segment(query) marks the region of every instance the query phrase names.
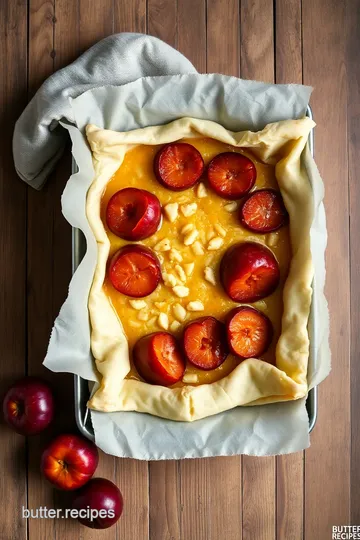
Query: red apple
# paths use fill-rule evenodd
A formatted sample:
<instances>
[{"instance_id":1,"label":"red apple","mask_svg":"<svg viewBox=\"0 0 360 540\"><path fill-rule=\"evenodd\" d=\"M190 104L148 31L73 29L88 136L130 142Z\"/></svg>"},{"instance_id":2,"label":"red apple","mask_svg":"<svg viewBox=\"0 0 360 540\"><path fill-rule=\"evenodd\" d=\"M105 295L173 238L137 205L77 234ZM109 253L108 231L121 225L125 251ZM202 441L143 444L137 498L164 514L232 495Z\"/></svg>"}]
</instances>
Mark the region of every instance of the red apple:
<instances>
[{"instance_id":1,"label":"red apple","mask_svg":"<svg viewBox=\"0 0 360 540\"><path fill-rule=\"evenodd\" d=\"M64 434L57 437L47 446L42 455L41 460L41 471L48 480L59 489L68 490L72 490L77 489L85 484L93 475L98 464L98 451L95 445L90 441L77 435L68 434Z\"/></svg>"},{"instance_id":2,"label":"red apple","mask_svg":"<svg viewBox=\"0 0 360 540\"><path fill-rule=\"evenodd\" d=\"M203 159L199 151L193 146L187 143L174 142L166 145L160 149L155 158L154 163L154 173L159 182L172 191L179 191L187 189L193 186L200 178L204 169L204 164Z\"/></svg>"},{"instance_id":3,"label":"red apple","mask_svg":"<svg viewBox=\"0 0 360 540\"><path fill-rule=\"evenodd\" d=\"M123 498L121 493L117 486L109 480L101 478L93 478L82 488L76 493L73 502L72 507L79 511L78 521L82 524L90 528L97 529L105 529L110 527L117 522L121 515L123 510Z\"/></svg>"},{"instance_id":4,"label":"red apple","mask_svg":"<svg viewBox=\"0 0 360 540\"><path fill-rule=\"evenodd\" d=\"M198 319L189 323L184 330L183 339L183 347L187 358L192 364L201 369L206 370L211 370L220 366L225 360L228 354L228 348L226 340L226 333L224 324L217 320L213 317L207 316Z\"/></svg>"},{"instance_id":5,"label":"red apple","mask_svg":"<svg viewBox=\"0 0 360 540\"><path fill-rule=\"evenodd\" d=\"M124 188L113 195L107 204L106 217L107 225L112 232L118 236L126 240L138 241L146 238L155 233L159 226L161 218L161 206L158 198L151 193L145 190L134 188Z\"/></svg>"},{"instance_id":6,"label":"red apple","mask_svg":"<svg viewBox=\"0 0 360 540\"><path fill-rule=\"evenodd\" d=\"M178 343L175 337L169 333L165 332L155 332L139 339L135 345L133 351L133 360L136 368L140 376L147 382L164 386L168 386L177 383L182 377L185 370L185 363Z\"/></svg>"},{"instance_id":7,"label":"red apple","mask_svg":"<svg viewBox=\"0 0 360 540\"><path fill-rule=\"evenodd\" d=\"M250 159L240 153L230 152L224 152L213 158L209 164L207 170L207 177L210 185L217 194L224 198L232 200L238 199L248 193L255 183L257 175L256 167Z\"/></svg>"},{"instance_id":8,"label":"red apple","mask_svg":"<svg viewBox=\"0 0 360 540\"><path fill-rule=\"evenodd\" d=\"M225 291L232 300L236 302L254 302L270 295L277 288L280 278L280 273L278 264L272 252L266 247L261 244L254 242L241 242L230 247L223 256L220 266L220 274L222 283Z\"/></svg>"},{"instance_id":9,"label":"red apple","mask_svg":"<svg viewBox=\"0 0 360 540\"><path fill-rule=\"evenodd\" d=\"M239 215L241 223L244 227L253 232L263 234L278 230L288 222L288 214L281 195L278 191L271 189L262 189L254 192L247 196L242 203L239 211Z\"/></svg>"},{"instance_id":10,"label":"red apple","mask_svg":"<svg viewBox=\"0 0 360 540\"><path fill-rule=\"evenodd\" d=\"M31 377L25 377L10 387L5 396L3 403L3 411L6 422L17 432L24 435L34 435L44 430L52 422L54 411L54 402L52 392L47 384L39 379Z\"/></svg>"},{"instance_id":11,"label":"red apple","mask_svg":"<svg viewBox=\"0 0 360 540\"><path fill-rule=\"evenodd\" d=\"M161 272L160 263L154 252L145 246L135 244L125 246L116 252L110 262L108 271L110 280L115 289L125 295L137 298L147 296L153 292L158 285L161 278Z\"/></svg>"},{"instance_id":12,"label":"red apple","mask_svg":"<svg viewBox=\"0 0 360 540\"><path fill-rule=\"evenodd\" d=\"M267 350L272 340L273 334L273 329L272 324L268 317L260 311L250 306L242 306L232 310L228 315L226 323L228 342L232 353L242 359L258 357Z\"/></svg>"}]
</instances>

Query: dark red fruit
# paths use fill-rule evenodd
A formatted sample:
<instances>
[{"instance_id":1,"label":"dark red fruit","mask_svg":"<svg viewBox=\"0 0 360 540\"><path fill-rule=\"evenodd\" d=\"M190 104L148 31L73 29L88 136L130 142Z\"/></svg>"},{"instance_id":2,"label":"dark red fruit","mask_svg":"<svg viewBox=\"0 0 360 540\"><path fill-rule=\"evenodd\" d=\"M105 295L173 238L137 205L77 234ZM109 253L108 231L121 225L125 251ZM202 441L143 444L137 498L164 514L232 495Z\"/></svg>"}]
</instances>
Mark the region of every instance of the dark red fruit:
<instances>
[{"instance_id":1,"label":"dark red fruit","mask_svg":"<svg viewBox=\"0 0 360 540\"><path fill-rule=\"evenodd\" d=\"M78 521L82 524L90 528L97 529L105 529L110 527L117 522L121 515L123 510L123 498L119 489L115 484L108 480L103 478L93 478L83 487L76 493L71 507L79 511Z\"/></svg>"},{"instance_id":2,"label":"dark red fruit","mask_svg":"<svg viewBox=\"0 0 360 540\"><path fill-rule=\"evenodd\" d=\"M285 207L280 193L271 189L262 189L254 192L247 196L240 208L239 213L240 220L243 226L252 232L261 233L266 233L278 230L288 221L288 214Z\"/></svg>"},{"instance_id":3,"label":"dark red fruit","mask_svg":"<svg viewBox=\"0 0 360 540\"><path fill-rule=\"evenodd\" d=\"M199 151L193 146L187 143L170 143L160 149L155 158L154 163L154 172L159 182L169 189L175 191L179 191L187 189L191 187L198 181L202 174L204 169L204 164L203 159Z\"/></svg>"},{"instance_id":4,"label":"dark red fruit","mask_svg":"<svg viewBox=\"0 0 360 540\"><path fill-rule=\"evenodd\" d=\"M226 152L218 155L212 159L208 166L207 173L207 177L210 185L217 194L224 198L232 200L238 199L248 193L255 183L257 174L256 168L253 162L248 158L241 154L233 152Z\"/></svg>"},{"instance_id":5,"label":"dark red fruit","mask_svg":"<svg viewBox=\"0 0 360 540\"><path fill-rule=\"evenodd\" d=\"M258 357L264 353L268 348L271 342L273 335L273 329L272 324L266 315L254 308L247 306L242 306L232 310L228 315L226 324L228 344L232 353L242 359Z\"/></svg>"},{"instance_id":6,"label":"dark red fruit","mask_svg":"<svg viewBox=\"0 0 360 540\"><path fill-rule=\"evenodd\" d=\"M97 448L94 443L78 435L66 434L58 436L48 444L41 457L41 470L47 480L60 489L67 490L73 490L77 489L86 483L91 478L95 471L98 464L99 457Z\"/></svg>"},{"instance_id":7,"label":"dark red fruit","mask_svg":"<svg viewBox=\"0 0 360 540\"><path fill-rule=\"evenodd\" d=\"M177 383L182 377L185 370L185 363L178 343L175 337L169 333L165 332L155 332L139 339L135 345L133 351L133 360L136 368L140 376L146 381L150 383L164 386L168 386Z\"/></svg>"},{"instance_id":8,"label":"dark red fruit","mask_svg":"<svg viewBox=\"0 0 360 540\"><path fill-rule=\"evenodd\" d=\"M52 422L54 413L54 402L52 392L47 384L43 381L39 379L31 377L25 377L17 382L9 388L4 398L3 405L3 411L6 422L17 432L23 435L33 435L41 432Z\"/></svg>"},{"instance_id":9,"label":"dark red fruit","mask_svg":"<svg viewBox=\"0 0 360 540\"><path fill-rule=\"evenodd\" d=\"M125 246L116 252L110 262L108 271L111 282L115 289L125 295L137 298L147 296L155 290L159 283L161 276L160 262L155 254L147 247L135 244Z\"/></svg>"},{"instance_id":10,"label":"dark red fruit","mask_svg":"<svg viewBox=\"0 0 360 540\"><path fill-rule=\"evenodd\" d=\"M137 241L147 238L156 232L160 223L161 217L161 206L157 197L149 192L145 190L134 188L126 188L119 191L112 196L108 203L106 213L106 221L109 228L112 232L121 238L128 240Z\"/></svg>"},{"instance_id":11,"label":"dark red fruit","mask_svg":"<svg viewBox=\"0 0 360 540\"><path fill-rule=\"evenodd\" d=\"M220 366L225 360L228 354L228 348L226 340L226 336L225 325L213 317L203 317L189 323L184 330L183 339L183 347L187 358L192 364L201 369L206 370L212 370Z\"/></svg>"},{"instance_id":12,"label":"dark red fruit","mask_svg":"<svg viewBox=\"0 0 360 540\"><path fill-rule=\"evenodd\" d=\"M231 299L236 302L254 302L263 298L271 294L277 288L280 278L280 273L278 264L272 252L264 246L255 242L241 242L230 247L223 256L220 266L220 274L222 283L226 292Z\"/></svg>"}]
</instances>

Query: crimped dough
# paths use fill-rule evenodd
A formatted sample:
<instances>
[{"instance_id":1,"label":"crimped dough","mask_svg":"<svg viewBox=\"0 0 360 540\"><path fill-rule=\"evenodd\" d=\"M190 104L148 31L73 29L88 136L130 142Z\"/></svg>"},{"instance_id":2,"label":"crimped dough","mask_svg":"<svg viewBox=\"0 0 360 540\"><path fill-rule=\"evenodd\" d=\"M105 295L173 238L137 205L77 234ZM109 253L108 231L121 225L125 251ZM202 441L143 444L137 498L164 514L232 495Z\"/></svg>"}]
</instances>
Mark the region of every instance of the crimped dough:
<instances>
[{"instance_id":1,"label":"crimped dough","mask_svg":"<svg viewBox=\"0 0 360 540\"><path fill-rule=\"evenodd\" d=\"M88 125L86 131L93 155L95 177L87 195L87 216L98 244L98 258L88 303L92 329L91 342L92 350L100 376L100 386L88 403L88 407L101 411L137 411L179 421L191 421L202 418L242 405L251 405L299 399L307 394L307 368L309 352L309 340L307 326L311 302L313 270L310 248L310 231L313 215L312 193L308 177L301 163L301 156L314 122L307 118L279 122L267 125L261 132L231 132L214 122L187 118L183 118L164 126L150 127L122 133L101 129L93 125ZM284 308L282 320L282 332L276 348L276 367L257 359L248 359L239 364L231 374L216 382L195 387L167 388L125 378L130 369L128 346L121 322L102 289L110 244L100 217L100 206L103 190L112 176L120 166L127 151L137 145L142 144L150 145L163 144L189 137L209 137L238 147L251 147L252 152L263 162L275 165L275 173L290 219L290 232L292 255L289 273L284 288Z\"/></svg>"}]
</instances>

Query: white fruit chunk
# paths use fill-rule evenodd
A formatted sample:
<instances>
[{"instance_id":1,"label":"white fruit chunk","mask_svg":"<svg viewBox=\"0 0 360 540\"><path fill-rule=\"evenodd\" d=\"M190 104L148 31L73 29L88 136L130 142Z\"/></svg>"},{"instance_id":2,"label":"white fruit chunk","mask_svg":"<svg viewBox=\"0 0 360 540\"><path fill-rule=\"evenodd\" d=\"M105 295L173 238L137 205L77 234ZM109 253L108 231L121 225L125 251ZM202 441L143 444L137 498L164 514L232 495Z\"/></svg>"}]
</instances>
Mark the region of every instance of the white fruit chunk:
<instances>
[{"instance_id":1,"label":"white fruit chunk","mask_svg":"<svg viewBox=\"0 0 360 540\"><path fill-rule=\"evenodd\" d=\"M143 300L130 299L129 302L131 306L132 307L137 310L140 310L147 307L147 305L145 301Z\"/></svg>"},{"instance_id":2,"label":"white fruit chunk","mask_svg":"<svg viewBox=\"0 0 360 540\"><path fill-rule=\"evenodd\" d=\"M169 326L169 320L167 314L163 313L160 313L158 317L158 324L162 329L167 330L168 330Z\"/></svg>"},{"instance_id":3,"label":"white fruit chunk","mask_svg":"<svg viewBox=\"0 0 360 540\"><path fill-rule=\"evenodd\" d=\"M171 223L173 223L176 219L178 216L178 210L179 206L178 203L170 203L164 206L164 211L166 216Z\"/></svg>"},{"instance_id":4,"label":"white fruit chunk","mask_svg":"<svg viewBox=\"0 0 360 540\"><path fill-rule=\"evenodd\" d=\"M182 305L177 303L173 307L173 311L174 315L178 321L182 322L185 320L187 313L185 309Z\"/></svg>"},{"instance_id":5,"label":"white fruit chunk","mask_svg":"<svg viewBox=\"0 0 360 540\"><path fill-rule=\"evenodd\" d=\"M205 267L204 271L204 275L205 279L206 280L213 285L216 285L216 281L215 274L214 270L210 267Z\"/></svg>"},{"instance_id":6,"label":"white fruit chunk","mask_svg":"<svg viewBox=\"0 0 360 540\"><path fill-rule=\"evenodd\" d=\"M204 310L204 306L202 302L200 301L191 301L187 306L187 310L193 312L203 311Z\"/></svg>"},{"instance_id":7,"label":"white fruit chunk","mask_svg":"<svg viewBox=\"0 0 360 540\"><path fill-rule=\"evenodd\" d=\"M179 285L172 288L172 289L175 295L181 298L187 297L189 294L189 288Z\"/></svg>"},{"instance_id":8,"label":"white fruit chunk","mask_svg":"<svg viewBox=\"0 0 360 540\"><path fill-rule=\"evenodd\" d=\"M197 203L189 203L191 204L187 204L183 205L180 207L181 211L185 217L188 217L194 214L196 214L195 213L197 209Z\"/></svg>"},{"instance_id":9,"label":"white fruit chunk","mask_svg":"<svg viewBox=\"0 0 360 540\"><path fill-rule=\"evenodd\" d=\"M222 238L220 237L216 237L212 239L211 239L209 243L208 244L207 249L211 251L214 251L218 249L222 246L224 242Z\"/></svg>"}]
</instances>

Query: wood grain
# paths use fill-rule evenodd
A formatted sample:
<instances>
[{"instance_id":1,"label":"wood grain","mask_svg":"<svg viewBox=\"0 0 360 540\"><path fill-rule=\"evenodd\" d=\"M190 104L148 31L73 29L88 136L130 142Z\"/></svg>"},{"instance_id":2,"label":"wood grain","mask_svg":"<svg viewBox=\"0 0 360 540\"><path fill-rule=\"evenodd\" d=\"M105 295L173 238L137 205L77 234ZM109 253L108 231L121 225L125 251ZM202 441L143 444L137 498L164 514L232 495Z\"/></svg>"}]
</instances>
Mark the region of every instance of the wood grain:
<instances>
[{"instance_id":1,"label":"wood grain","mask_svg":"<svg viewBox=\"0 0 360 540\"><path fill-rule=\"evenodd\" d=\"M243 0L241 3L241 11L240 15L241 19L241 77L248 79L254 79L266 82L274 82L274 51L273 0Z\"/></svg>"},{"instance_id":2,"label":"wood grain","mask_svg":"<svg viewBox=\"0 0 360 540\"><path fill-rule=\"evenodd\" d=\"M275 77L277 83L302 83L302 49L301 16L301 0L275 0L275 26L276 30L275 51L275 62L276 70Z\"/></svg>"},{"instance_id":3,"label":"wood grain","mask_svg":"<svg viewBox=\"0 0 360 540\"><path fill-rule=\"evenodd\" d=\"M180 540L180 481L179 468L180 462L171 460L166 462L160 461L151 463L149 467L149 489L150 517L149 530L150 540Z\"/></svg>"},{"instance_id":4,"label":"wood grain","mask_svg":"<svg viewBox=\"0 0 360 540\"><path fill-rule=\"evenodd\" d=\"M276 457L276 540L300 540L303 536L303 511L304 489L304 452L299 452L295 454ZM276 30L275 49L275 79L277 83L302 83L302 46L301 23L301 0L275 0L275 26Z\"/></svg>"},{"instance_id":5,"label":"wood grain","mask_svg":"<svg viewBox=\"0 0 360 540\"><path fill-rule=\"evenodd\" d=\"M242 536L242 519L241 506L242 502L241 491L241 459L237 456L232 457L226 457L184 460L181 464L181 525L182 539L192 538L198 540L217 540L222 537L231 540L240 540Z\"/></svg>"},{"instance_id":6,"label":"wood grain","mask_svg":"<svg viewBox=\"0 0 360 540\"><path fill-rule=\"evenodd\" d=\"M350 337L349 290L349 224L347 134L346 118L347 110L347 95L345 61L345 3L334 0L303 0L303 64L304 82L315 87L311 101L316 118L316 158L319 169L325 181L325 202L329 239L326 257L327 263L327 280L326 291L331 315L330 338L332 353L332 373L319 387L319 412L317 425L311 437L311 446L305 457L305 539L325 540L329 538L332 525L349 523L350 496L350 420L349 341Z\"/></svg>"},{"instance_id":7,"label":"wood grain","mask_svg":"<svg viewBox=\"0 0 360 540\"><path fill-rule=\"evenodd\" d=\"M360 45L360 35L358 31L360 23L360 5L359 0L347 3L346 31L347 41L348 87L348 112L349 174L350 236L350 279L351 295L350 300L351 314L350 318L351 324L351 348L350 352L351 364L351 472L351 524L360 524L360 418L359 414L360 404L359 396L360 380L360 368L359 364L360 352L360 337L359 333L360 323L359 279L360 259L360 252L359 243L357 239L360 226L360 216L359 212L360 198L360 188L359 184L360 172L359 158L360 148L360 65L358 59L358 53Z\"/></svg>"},{"instance_id":8,"label":"wood grain","mask_svg":"<svg viewBox=\"0 0 360 540\"><path fill-rule=\"evenodd\" d=\"M120 520L117 524L117 538L123 540L142 539L147 540L149 537L149 479L147 462L129 459L116 459L116 482L124 497L124 509L123 514Z\"/></svg>"},{"instance_id":9,"label":"wood grain","mask_svg":"<svg viewBox=\"0 0 360 540\"><path fill-rule=\"evenodd\" d=\"M175 48L177 45L177 4L176 0L148 0L147 5L147 30L149 34L159 38Z\"/></svg>"},{"instance_id":10,"label":"wood grain","mask_svg":"<svg viewBox=\"0 0 360 540\"><path fill-rule=\"evenodd\" d=\"M208 0L207 5L207 71L211 73L215 72L227 75L233 75L238 76L240 63L239 52L240 33L239 4L237 0Z\"/></svg>"},{"instance_id":11,"label":"wood grain","mask_svg":"<svg viewBox=\"0 0 360 540\"><path fill-rule=\"evenodd\" d=\"M206 73L206 0L183 0L178 3L178 42L177 49L191 61L196 69L201 73Z\"/></svg>"},{"instance_id":12,"label":"wood grain","mask_svg":"<svg viewBox=\"0 0 360 540\"><path fill-rule=\"evenodd\" d=\"M123 32L132 32L145 33L147 24L146 15L146 0L124 0L120 1L116 1L114 5L114 33Z\"/></svg>"},{"instance_id":13,"label":"wood grain","mask_svg":"<svg viewBox=\"0 0 360 540\"><path fill-rule=\"evenodd\" d=\"M270 540L276 537L276 524L275 457L258 458L243 456L242 464L243 468L243 540ZM242 0L241 5L241 77L248 79L254 79L269 82L274 82L274 40L273 17L273 4L271 0Z\"/></svg>"},{"instance_id":14,"label":"wood grain","mask_svg":"<svg viewBox=\"0 0 360 540\"><path fill-rule=\"evenodd\" d=\"M0 340L2 347L2 354L0 358L0 394L2 397L13 380L24 376L26 367L26 186L17 178L13 165L11 149L11 141L14 124L26 103L27 83L27 1L0 2L0 126L1 130L0 175L0 281L1 285L0 316ZM0 461L2 474L0 480L0 496L3 503L0 524L0 537L5 540L24 540L27 535L26 521L21 517L21 507L27 507L26 443L24 438L16 434L5 425L2 417L0 433Z\"/></svg>"},{"instance_id":15,"label":"wood grain","mask_svg":"<svg viewBox=\"0 0 360 540\"><path fill-rule=\"evenodd\" d=\"M39 479L39 463L42 447L52 434L75 429L73 398L73 379L71 375L52 374L40 366L46 350L52 324L66 296L69 281L71 277L71 229L62 216L60 201L62 191L71 172L71 160L68 152L57 170L49 179L44 189L39 193L29 188L28 201L28 266L29 296L28 313L29 373L45 376L57 388L62 388L61 395L58 395L58 411L55 425L50 434L40 437L29 444L29 506L35 508L45 504L49 507L71 508L71 497L53 490L43 479ZM33 90L55 69L65 64L80 52L82 46L87 47L90 39L99 39L104 36L100 32L107 23L108 11L100 9L96 17L92 19L93 28L89 23L85 38L79 31L79 17L74 17L74 2L59 0L61 10L55 19L54 5L36 0L31 2L30 22L31 38L29 45L30 55L33 60L29 66L29 79ZM73 520L58 519L53 522L49 520L29 520L29 533L35 538L66 538L70 540L79 539L79 524ZM115 481L115 458L102 455L97 473ZM116 528L105 531L103 537L110 540L115 538ZM84 539L93 538L92 531L85 529L81 533ZM84 11L91 16L85 3ZM37 58L43 59L38 64ZM112 23L108 30L112 31ZM102 7L98 1L98 8Z\"/></svg>"}]
</instances>

